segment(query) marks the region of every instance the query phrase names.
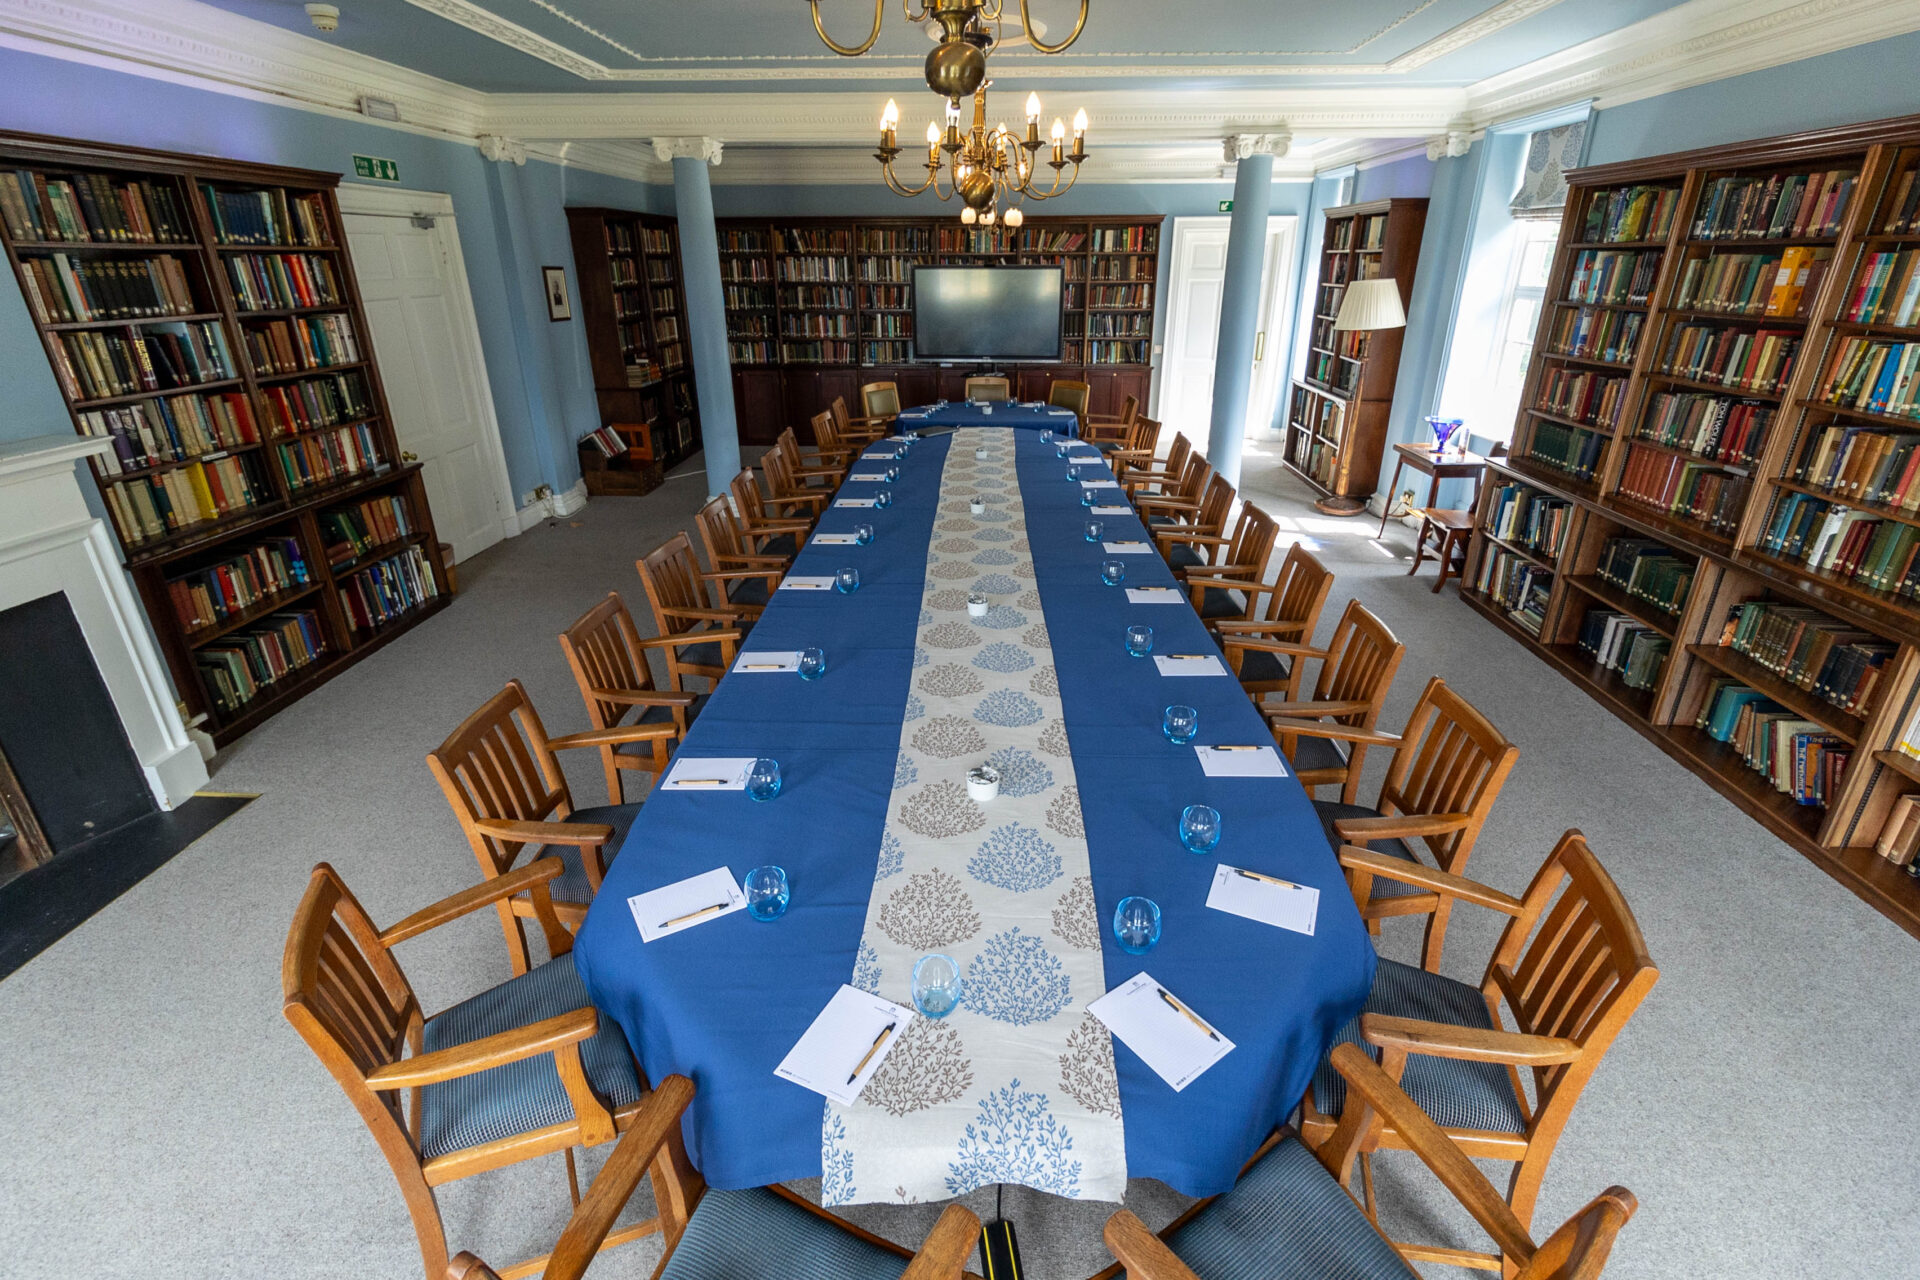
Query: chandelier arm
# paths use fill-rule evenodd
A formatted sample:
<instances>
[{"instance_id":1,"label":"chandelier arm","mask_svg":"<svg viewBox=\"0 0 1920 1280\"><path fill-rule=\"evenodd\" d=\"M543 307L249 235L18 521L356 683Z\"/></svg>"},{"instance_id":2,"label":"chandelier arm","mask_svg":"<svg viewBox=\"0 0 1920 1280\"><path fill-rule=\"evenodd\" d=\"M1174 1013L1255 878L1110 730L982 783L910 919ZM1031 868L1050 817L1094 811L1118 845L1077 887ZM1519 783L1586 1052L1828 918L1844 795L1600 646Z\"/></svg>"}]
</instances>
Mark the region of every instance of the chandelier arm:
<instances>
[{"instance_id":1,"label":"chandelier arm","mask_svg":"<svg viewBox=\"0 0 1920 1280\"><path fill-rule=\"evenodd\" d=\"M914 24L918 24L926 21L932 17L932 12L929 6L928 0L921 0L921 12L917 15L912 12L912 0L902 0L903 13L907 21Z\"/></svg>"},{"instance_id":2,"label":"chandelier arm","mask_svg":"<svg viewBox=\"0 0 1920 1280\"><path fill-rule=\"evenodd\" d=\"M809 0L813 24L819 37L832 51L843 56L853 57L865 54L874 46L880 33L885 0L874 0L874 14L872 30L864 43L851 47L838 44L825 31L820 12L820 0Z\"/></svg>"},{"instance_id":3,"label":"chandelier arm","mask_svg":"<svg viewBox=\"0 0 1920 1280\"><path fill-rule=\"evenodd\" d=\"M897 194L906 197L913 197L927 190L931 183L931 179L918 187L910 188L903 184L896 176L891 161L883 164L883 178L889 188Z\"/></svg>"},{"instance_id":4,"label":"chandelier arm","mask_svg":"<svg viewBox=\"0 0 1920 1280\"><path fill-rule=\"evenodd\" d=\"M1022 23L1027 40L1035 49L1044 54L1057 54L1063 52L1075 42L1081 34L1087 20L1090 0L1080 0L1077 19L1072 31L1065 39L1054 45L1048 45L1034 34L1028 11L1028 0L1019 0Z\"/></svg>"}]
</instances>

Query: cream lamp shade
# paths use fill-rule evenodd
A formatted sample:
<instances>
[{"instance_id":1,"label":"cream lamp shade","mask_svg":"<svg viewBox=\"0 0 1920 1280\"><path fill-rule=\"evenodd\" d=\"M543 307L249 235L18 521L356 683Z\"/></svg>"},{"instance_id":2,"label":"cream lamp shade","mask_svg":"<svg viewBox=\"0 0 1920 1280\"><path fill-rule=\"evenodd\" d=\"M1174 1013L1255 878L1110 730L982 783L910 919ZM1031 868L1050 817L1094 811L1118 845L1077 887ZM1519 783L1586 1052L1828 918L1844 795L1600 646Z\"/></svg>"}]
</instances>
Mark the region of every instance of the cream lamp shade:
<instances>
[{"instance_id":1,"label":"cream lamp shade","mask_svg":"<svg viewBox=\"0 0 1920 1280\"><path fill-rule=\"evenodd\" d=\"M1376 278L1354 282L1348 288L1332 328L1337 331L1376 330L1404 327L1406 318L1397 283L1393 278Z\"/></svg>"}]
</instances>

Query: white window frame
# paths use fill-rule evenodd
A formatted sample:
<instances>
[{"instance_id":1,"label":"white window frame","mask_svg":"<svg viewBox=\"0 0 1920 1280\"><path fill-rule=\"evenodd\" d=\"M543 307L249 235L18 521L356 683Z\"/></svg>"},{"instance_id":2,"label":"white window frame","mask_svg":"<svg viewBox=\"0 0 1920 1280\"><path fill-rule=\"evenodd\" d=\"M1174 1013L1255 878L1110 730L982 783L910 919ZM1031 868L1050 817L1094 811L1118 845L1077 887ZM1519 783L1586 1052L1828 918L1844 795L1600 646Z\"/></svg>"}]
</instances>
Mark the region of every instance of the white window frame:
<instances>
[{"instance_id":1,"label":"white window frame","mask_svg":"<svg viewBox=\"0 0 1920 1280\"><path fill-rule=\"evenodd\" d=\"M1539 317L1545 315L1547 280L1537 285L1521 284L1520 275L1529 247L1545 238L1549 268L1558 237L1559 223L1544 219L1513 219L1509 234L1512 246L1506 266L1501 305L1488 347L1481 385L1485 388L1476 418L1494 429L1478 433L1503 443L1510 442L1524 389L1525 370L1530 367L1532 346L1538 330ZM1499 385L1501 367L1512 340L1508 335L1518 303L1530 298L1537 303L1535 333L1528 341L1528 359L1522 363L1522 384L1513 391L1513 402L1509 405ZM1542 229L1552 232L1550 237L1541 236ZM1500 398L1498 406L1493 403L1495 396Z\"/></svg>"}]
</instances>

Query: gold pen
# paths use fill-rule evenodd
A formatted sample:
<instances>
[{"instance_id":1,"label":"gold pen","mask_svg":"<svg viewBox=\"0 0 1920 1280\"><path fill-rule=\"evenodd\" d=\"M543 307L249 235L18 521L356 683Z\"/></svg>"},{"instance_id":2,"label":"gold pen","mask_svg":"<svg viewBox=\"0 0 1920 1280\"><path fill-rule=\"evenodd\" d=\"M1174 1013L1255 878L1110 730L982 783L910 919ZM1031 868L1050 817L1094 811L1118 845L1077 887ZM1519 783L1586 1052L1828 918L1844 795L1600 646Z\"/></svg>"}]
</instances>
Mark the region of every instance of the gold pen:
<instances>
[{"instance_id":1,"label":"gold pen","mask_svg":"<svg viewBox=\"0 0 1920 1280\"><path fill-rule=\"evenodd\" d=\"M664 929L709 915L726 909L731 904L723 902L711 905L669 920L662 923L659 928Z\"/></svg>"},{"instance_id":2,"label":"gold pen","mask_svg":"<svg viewBox=\"0 0 1920 1280\"><path fill-rule=\"evenodd\" d=\"M1210 659L1214 655L1206 654L1169 654L1164 656L1171 660L1182 661L1200 661Z\"/></svg>"},{"instance_id":3,"label":"gold pen","mask_svg":"<svg viewBox=\"0 0 1920 1280\"><path fill-rule=\"evenodd\" d=\"M1217 1041L1221 1038L1218 1034L1189 1009L1170 995L1164 988L1156 987L1159 996L1172 1008L1186 1017L1211 1038Z\"/></svg>"},{"instance_id":4,"label":"gold pen","mask_svg":"<svg viewBox=\"0 0 1920 1280\"><path fill-rule=\"evenodd\" d=\"M897 1026L897 1022L890 1022L878 1034L870 1047L847 1079L847 1084L852 1084L884 1042L893 1032Z\"/></svg>"},{"instance_id":5,"label":"gold pen","mask_svg":"<svg viewBox=\"0 0 1920 1280\"><path fill-rule=\"evenodd\" d=\"M1240 868L1235 868L1236 874L1251 879L1282 887L1293 889L1302 888L1297 883Z\"/></svg>"},{"instance_id":6,"label":"gold pen","mask_svg":"<svg viewBox=\"0 0 1920 1280\"><path fill-rule=\"evenodd\" d=\"M730 780L717 778L671 779L671 786L723 786L728 785Z\"/></svg>"},{"instance_id":7,"label":"gold pen","mask_svg":"<svg viewBox=\"0 0 1920 1280\"><path fill-rule=\"evenodd\" d=\"M779 671L787 669L782 663L758 663L756 664L742 664L736 669L744 671Z\"/></svg>"},{"instance_id":8,"label":"gold pen","mask_svg":"<svg viewBox=\"0 0 1920 1280\"><path fill-rule=\"evenodd\" d=\"M1207 749L1220 752L1254 752L1265 750L1264 746L1242 745L1218 745Z\"/></svg>"}]
</instances>

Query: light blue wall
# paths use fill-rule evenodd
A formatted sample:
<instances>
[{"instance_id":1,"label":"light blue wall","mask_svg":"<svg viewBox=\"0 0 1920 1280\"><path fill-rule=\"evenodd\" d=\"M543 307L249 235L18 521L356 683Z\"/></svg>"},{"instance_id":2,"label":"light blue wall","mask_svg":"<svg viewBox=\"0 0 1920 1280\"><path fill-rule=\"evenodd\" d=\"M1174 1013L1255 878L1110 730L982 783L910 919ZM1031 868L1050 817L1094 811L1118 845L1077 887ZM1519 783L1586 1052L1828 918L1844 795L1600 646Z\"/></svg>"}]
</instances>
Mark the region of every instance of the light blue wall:
<instances>
[{"instance_id":1,"label":"light blue wall","mask_svg":"<svg viewBox=\"0 0 1920 1280\"><path fill-rule=\"evenodd\" d=\"M870 184L768 186L726 184L723 163L712 189L717 217L769 217L848 216L871 217L958 217L957 203L941 203L930 193L910 199L894 195L877 181ZM1218 215L1218 202L1233 197L1232 180L1213 183L1084 184L1053 200L1026 205L1025 213L1036 216L1165 215L1169 216ZM1274 183L1270 212L1276 215L1303 211L1308 182L1296 181Z\"/></svg>"},{"instance_id":2,"label":"light blue wall","mask_svg":"<svg viewBox=\"0 0 1920 1280\"><path fill-rule=\"evenodd\" d=\"M1392 162L1358 170L1355 180L1354 204L1389 198L1428 198L1435 177L1436 165L1421 153Z\"/></svg>"}]
</instances>

